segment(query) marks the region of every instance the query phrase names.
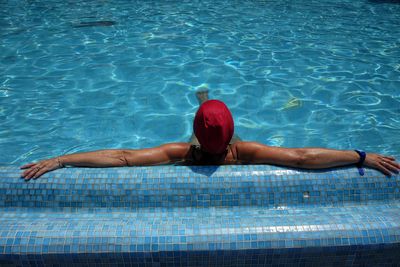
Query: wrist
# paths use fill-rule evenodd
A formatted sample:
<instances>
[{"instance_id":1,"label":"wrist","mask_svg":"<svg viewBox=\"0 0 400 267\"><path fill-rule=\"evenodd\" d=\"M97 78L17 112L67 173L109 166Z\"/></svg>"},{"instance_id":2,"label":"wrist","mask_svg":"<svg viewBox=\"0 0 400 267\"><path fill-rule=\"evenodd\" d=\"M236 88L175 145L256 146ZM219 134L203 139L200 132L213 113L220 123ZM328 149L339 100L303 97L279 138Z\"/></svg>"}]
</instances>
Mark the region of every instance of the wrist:
<instances>
[{"instance_id":1,"label":"wrist","mask_svg":"<svg viewBox=\"0 0 400 267\"><path fill-rule=\"evenodd\" d=\"M364 175L364 171L362 167L365 161L366 157L366 153L364 151L360 150L353 150L359 155L359 159L357 163L356 164L357 167L359 171L359 173L362 177Z\"/></svg>"},{"instance_id":2,"label":"wrist","mask_svg":"<svg viewBox=\"0 0 400 267\"><path fill-rule=\"evenodd\" d=\"M56 158L58 165L58 167L61 168L65 167L65 166L62 161L60 157L58 157Z\"/></svg>"}]
</instances>

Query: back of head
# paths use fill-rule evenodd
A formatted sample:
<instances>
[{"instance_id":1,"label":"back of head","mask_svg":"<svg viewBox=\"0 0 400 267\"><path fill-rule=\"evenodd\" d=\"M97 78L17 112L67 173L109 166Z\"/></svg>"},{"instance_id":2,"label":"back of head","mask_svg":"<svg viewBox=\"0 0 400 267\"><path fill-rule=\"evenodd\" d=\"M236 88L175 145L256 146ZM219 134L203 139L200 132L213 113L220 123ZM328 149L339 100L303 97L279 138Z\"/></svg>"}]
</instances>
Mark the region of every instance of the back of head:
<instances>
[{"instance_id":1,"label":"back of head","mask_svg":"<svg viewBox=\"0 0 400 267\"><path fill-rule=\"evenodd\" d=\"M213 154L219 154L225 152L234 132L234 124L231 112L223 102L218 100L208 100L203 103L198 110L195 117L193 126L195 134L203 150Z\"/></svg>"}]
</instances>

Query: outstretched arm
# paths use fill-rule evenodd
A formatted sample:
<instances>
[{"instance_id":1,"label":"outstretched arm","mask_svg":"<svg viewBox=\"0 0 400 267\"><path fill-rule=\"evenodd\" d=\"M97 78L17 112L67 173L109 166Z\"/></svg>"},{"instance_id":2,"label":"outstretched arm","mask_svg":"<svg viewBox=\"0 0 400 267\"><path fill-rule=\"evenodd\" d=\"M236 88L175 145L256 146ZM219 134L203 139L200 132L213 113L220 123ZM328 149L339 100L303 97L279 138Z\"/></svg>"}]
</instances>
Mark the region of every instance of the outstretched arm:
<instances>
[{"instance_id":1,"label":"outstretched arm","mask_svg":"<svg viewBox=\"0 0 400 267\"><path fill-rule=\"evenodd\" d=\"M319 169L343 166L355 164L359 161L360 157L355 151L345 150L338 150L319 148L290 148L272 147L254 142L240 142L236 144L238 159L245 162L259 164L270 164L300 168L315 169ZM400 169L400 164L395 161L395 158L372 153L367 153L364 165L378 170L386 175L390 175L393 173L398 173Z\"/></svg>"},{"instance_id":2,"label":"outstretched arm","mask_svg":"<svg viewBox=\"0 0 400 267\"><path fill-rule=\"evenodd\" d=\"M158 147L135 150L117 149L103 150L65 155L45 160L40 161L36 163L30 163L21 167L21 169L26 169L21 176L27 180L39 177L45 173L66 166L91 167L109 167L132 166L140 166L157 165L170 163L185 159L190 148L188 143L170 143Z\"/></svg>"}]
</instances>

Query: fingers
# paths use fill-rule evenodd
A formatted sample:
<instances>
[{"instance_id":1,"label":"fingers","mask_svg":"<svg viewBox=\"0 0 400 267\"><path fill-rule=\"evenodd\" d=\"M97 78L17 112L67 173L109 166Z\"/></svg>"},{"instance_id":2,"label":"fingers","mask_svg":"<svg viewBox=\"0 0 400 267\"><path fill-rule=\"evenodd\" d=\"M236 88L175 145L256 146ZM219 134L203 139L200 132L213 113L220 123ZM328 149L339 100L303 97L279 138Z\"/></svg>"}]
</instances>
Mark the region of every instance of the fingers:
<instances>
[{"instance_id":1,"label":"fingers","mask_svg":"<svg viewBox=\"0 0 400 267\"><path fill-rule=\"evenodd\" d=\"M30 179L33 175L36 170L35 165L32 166L28 169L23 172L21 176L24 178L26 178Z\"/></svg>"},{"instance_id":2,"label":"fingers","mask_svg":"<svg viewBox=\"0 0 400 267\"><path fill-rule=\"evenodd\" d=\"M35 179L39 177L45 173L59 168L59 164L57 160L53 159L47 159L49 160L45 160L35 163L30 163L20 167L26 169L21 175L22 178L26 178L24 180Z\"/></svg>"},{"instance_id":3,"label":"fingers","mask_svg":"<svg viewBox=\"0 0 400 267\"><path fill-rule=\"evenodd\" d=\"M400 170L400 165L396 160L395 158L391 156L387 156L371 153L369 153L365 162L365 166L371 167L378 170L387 176L391 176L393 174L398 174Z\"/></svg>"},{"instance_id":4,"label":"fingers","mask_svg":"<svg viewBox=\"0 0 400 267\"><path fill-rule=\"evenodd\" d=\"M391 172L383 163L377 163L377 166L378 170L379 170L387 176L391 176L392 173Z\"/></svg>"},{"instance_id":5,"label":"fingers","mask_svg":"<svg viewBox=\"0 0 400 267\"><path fill-rule=\"evenodd\" d=\"M37 164L35 163L29 163L27 164L26 164L20 167L20 169L24 169L29 168Z\"/></svg>"},{"instance_id":6,"label":"fingers","mask_svg":"<svg viewBox=\"0 0 400 267\"><path fill-rule=\"evenodd\" d=\"M21 176L27 180L28 180L34 177L34 176L40 169L40 167L39 167L35 165L36 166L33 166L29 169L23 172L23 174Z\"/></svg>"},{"instance_id":7,"label":"fingers","mask_svg":"<svg viewBox=\"0 0 400 267\"><path fill-rule=\"evenodd\" d=\"M37 167L38 163L30 163L26 164L20 167L20 169L26 169L21 175L21 177L30 179L33 174L32 174L35 170L36 166Z\"/></svg>"},{"instance_id":8,"label":"fingers","mask_svg":"<svg viewBox=\"0 0 400 267\"><path fill-rule=\"evenodd\" d=\"M389 170L393 173L399 173L400 165L395 162L389 161L382 161L381 164L383 166Z\"/></svg>"},{"instance_id":9,"label":"fingers","mask_svg":"<svg viewBox=\"0 0 400 267\"><path fill-rule=\"evenodd\" d=\"M43 174L47 172L48 170L49 169L44 166L40 166L39 164L34 164L34 165L29 168L30 169L25 170L21 176L22 177L26 179L24 180L28 180L33 178L35 179L39 177Z\"/></svg>"},{"instance_id":10,"label":"fingers","mask_svg":"<svg viewBox=\"0 0 400 267\"><path fill-rule=\"evenodd\" d=\"M391 176L394 172L395 174L399 173L400 168L400 164L396 162L394 157L388 156L380 156L378 155L375 160L375 167L383 173L388 176Z\"/></svg>"},{"instance_id":11,"label":"fingers","mask_svg":"<svg viewBox=\"0 0 400 267\"><path fill-rule=\"evenodd\" d=\"M395 161L388 161L389 164L395 167L399 170L400 170L400 164Z\"/></svg>"},{"instance_id":12,"label":"fingers","mask_svg":"<svg viewBox=\"0 0 400 267\"><path fill-rule=\"evenodd\" d=\"M39 177L43 174L47 172L48 171L47 168L44 168L40 169L34 174L33 179L35 179Z\"/></svg>"},{"instance_id":13,"label":"fingers","mask_svg":"<svg viewBox=\"0 0 400 267\"><path fill-rule=\"evenodd\" d=\"M393 161L397 160L393 157L391 156L383 156L384 159Z\"/></svg>"}]
</instances>

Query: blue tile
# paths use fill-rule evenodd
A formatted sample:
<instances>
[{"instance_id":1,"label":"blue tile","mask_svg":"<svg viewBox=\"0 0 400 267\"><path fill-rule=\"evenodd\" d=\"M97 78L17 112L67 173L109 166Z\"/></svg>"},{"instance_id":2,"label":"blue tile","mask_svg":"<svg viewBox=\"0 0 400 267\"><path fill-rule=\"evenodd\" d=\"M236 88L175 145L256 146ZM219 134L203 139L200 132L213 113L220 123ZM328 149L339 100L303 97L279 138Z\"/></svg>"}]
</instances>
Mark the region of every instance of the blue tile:
<instances>
[{"instance_id":1,"label":"blue tile","mask_svg":"<svg viewBox=\"0 0 400 267\"><path fill-rule=\"evenodd\" d=\"M268 255L267 249L279 254L294 253L292 248L303 249L302 257L306 258L308 254L303 251L313 248L330 248L336 252L339 247L347 247L349 251L356 250L357 246L366 247L375 244L390 244L398 242L400 236L399 195L395 196L396 190L387 190L388 183L374 172L365 181L355 178L343 171L334 179L327 179L326 174L296 172L292 175L275 175L274 171L281 171L278 167L264 166L244 166L244 170L236 166L222 166L209 177L192 171L185 167L179 169L159 167L153 168L140 168L140 173L145 173L146 178L139 182L133 179L135 172L130 169L78 169L82 172L90 172L84 180L74 179L66 175L49 184L43 180L22 184L32 186L27 194L17 190L9 195L15 195L12 205L0 207L0 243L3 253L11 253L12 247L16 251L41 255L48 253L90 253L98 251L118 253L146 253L155 257L153 252L170 251L175 253L196 251L233 253L231 257L223 258L227 263L230 259L243 260L237 253L254 253L255 264L263 264L255 259L261 255ZM8 185L18 186L10 177L7 183L0 179L0 190L5 190ZM182 254L172 254L171 259L177 260ZM209 253L192 259L210 258ZM97 171L105 176L95 179ZM308 200L303 200L306 190L309 196ZM30 195L43 196L42 198L30 198ZM29 198L32 206L24 205ZM361 205L353 205L355 201L362 201ZM29 231L21 225L29 225ZM361 198L352 198L355 193ZM90 177L91 184L85 184ZM370 257L375 256L371 250ZM246 172L255 172L250 175Z\"/></svg>"}]
</instances>

